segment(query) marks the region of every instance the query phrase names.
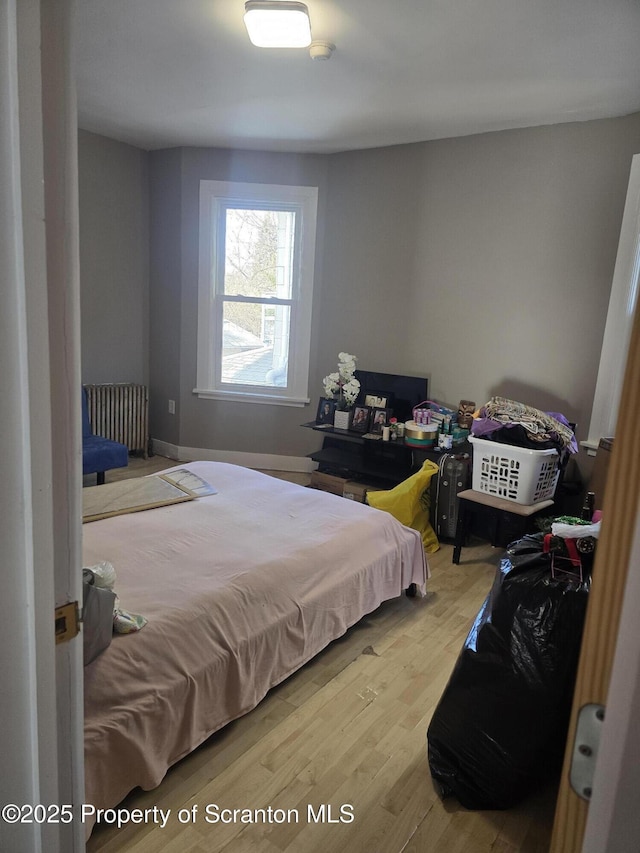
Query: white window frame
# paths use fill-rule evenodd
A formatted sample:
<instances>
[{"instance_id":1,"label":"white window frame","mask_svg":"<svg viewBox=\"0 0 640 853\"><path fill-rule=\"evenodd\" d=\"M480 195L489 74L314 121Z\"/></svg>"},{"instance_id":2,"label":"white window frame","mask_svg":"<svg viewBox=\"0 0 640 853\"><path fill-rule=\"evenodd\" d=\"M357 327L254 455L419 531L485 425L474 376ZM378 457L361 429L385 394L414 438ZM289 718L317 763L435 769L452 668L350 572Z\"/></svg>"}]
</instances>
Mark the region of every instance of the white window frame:
<instances>
[{"instance_id":1,"label":"white window frame","mask_svg":"<svg viewBox=\"0 0 640 853\"><path fill-rule=\"evenodd\" d=\"M195 394L203 398L303 407L310 402L308 390L318 188L312 187L200 180L198 310L197 343L197 366ZM242 207L252 203L258 206L291 209L296 211L296 226L294 272L292 287L291 321L287 387L271 387L222 383L220 376L220 363L222 348L222 304L216 293L216 263L219 275L223 267L224 247L221 243L219 220L222 211L235 203Z\"/></svg>"},{"instance_id":2,"label":"white window frame","mask_svg":"<svg viewBox=\"0 0 640 853\"><path fill-rule=\"evenodd\" d=\"M633 156L614 273L589 430L588 439L581 443L589 455L596 455L600 438L614 436L627 357L630 334L637 302L640 270L640 154Z\"/></svg>"}]
</instances>

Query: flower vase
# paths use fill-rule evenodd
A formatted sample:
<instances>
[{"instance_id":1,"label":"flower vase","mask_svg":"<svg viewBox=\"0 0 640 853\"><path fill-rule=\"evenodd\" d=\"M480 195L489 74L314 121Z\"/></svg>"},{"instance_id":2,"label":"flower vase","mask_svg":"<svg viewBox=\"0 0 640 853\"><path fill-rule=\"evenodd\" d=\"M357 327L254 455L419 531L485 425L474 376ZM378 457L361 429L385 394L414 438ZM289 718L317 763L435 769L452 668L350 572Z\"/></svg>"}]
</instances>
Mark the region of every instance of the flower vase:
<instances>
[{"instance_id":1,"label":"flower vase","mask_svg":"<svg viewBox=\"0 0 640 853\"><path fill-rule=\"evenodd\" d=\"M351 412L348 410L336 410L334 414L334 428L339 429L348 430L350 425Z\"/></svg>"}]
</instances>

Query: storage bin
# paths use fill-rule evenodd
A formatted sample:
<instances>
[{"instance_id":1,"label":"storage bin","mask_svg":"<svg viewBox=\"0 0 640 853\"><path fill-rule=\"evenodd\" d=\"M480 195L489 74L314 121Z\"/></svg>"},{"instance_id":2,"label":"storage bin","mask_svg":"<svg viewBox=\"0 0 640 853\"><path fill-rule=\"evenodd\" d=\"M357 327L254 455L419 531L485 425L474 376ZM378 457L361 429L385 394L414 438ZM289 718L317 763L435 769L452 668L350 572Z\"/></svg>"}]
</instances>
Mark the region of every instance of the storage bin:
<instances>
[{"instance_id":1,"label":"storage bin","mask_svg":"<svg viewBox=\"0 0 640 853\"><path fill-rule=\"evenodd\" d=\"M413 420L405 422L404 439L406 444L412 446L434 447L438 436L438 423L418 424Z\"/></svg>"},{"instance_id":2,"label":"storage bin","mask_svg":"<svg viewBox=\"0 0 640 853\"><path fill-rule=\"evenodd\" d=\"M555 449L537 450L508 445L476 437L470 435L469 440L473 447L473 463L472 488L476 491L481 492L521 504L530 505L553 497L559 476L559 454Z\"/></svg>"}]
</instances>

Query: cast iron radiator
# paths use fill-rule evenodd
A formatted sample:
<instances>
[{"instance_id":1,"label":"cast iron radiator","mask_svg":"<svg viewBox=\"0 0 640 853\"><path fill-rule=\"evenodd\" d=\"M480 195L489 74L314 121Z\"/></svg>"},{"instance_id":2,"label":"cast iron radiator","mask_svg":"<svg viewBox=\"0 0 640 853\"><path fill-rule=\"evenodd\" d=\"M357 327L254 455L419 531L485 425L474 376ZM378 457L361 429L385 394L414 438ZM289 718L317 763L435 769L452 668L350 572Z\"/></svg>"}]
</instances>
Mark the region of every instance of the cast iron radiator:
<instances>
[{"instance_id":1,"label":"cast iron radiator","mask_svg":"<svg viewBox=\"0 0 640 853\"><path fill-rule=\"evenodd\" d=\"M149 442L148 425L148 389L145 385L130 383L108 383L110 384L83 385L86 391L89 417L93 433L125 444L131 452L141 452L147 459Z\"/></svg>"}]
</instances>

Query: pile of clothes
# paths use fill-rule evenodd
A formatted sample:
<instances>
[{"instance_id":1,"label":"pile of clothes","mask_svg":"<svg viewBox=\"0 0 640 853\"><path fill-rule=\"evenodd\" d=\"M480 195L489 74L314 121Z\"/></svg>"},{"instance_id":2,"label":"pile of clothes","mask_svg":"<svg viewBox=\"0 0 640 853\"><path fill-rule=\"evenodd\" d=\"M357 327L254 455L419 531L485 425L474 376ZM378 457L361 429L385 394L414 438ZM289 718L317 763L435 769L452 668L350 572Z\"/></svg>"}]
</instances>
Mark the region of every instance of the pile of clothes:
<instances>
[{"instance_id":1,"label":"pile of clothes","mask_svg":"<svg viewBox=\"0 0 640 853\"><path fill-rule=\"evenodd\" d=\"M478 412L472 423L471 430L472 435L506 444L538 450L547 449L556 449L559 453L561 467L571 454L577 453L578 445L573 428L564 415L553 412L545 412L525 404L495 395Z\"/></svg>"}]
</instances>

